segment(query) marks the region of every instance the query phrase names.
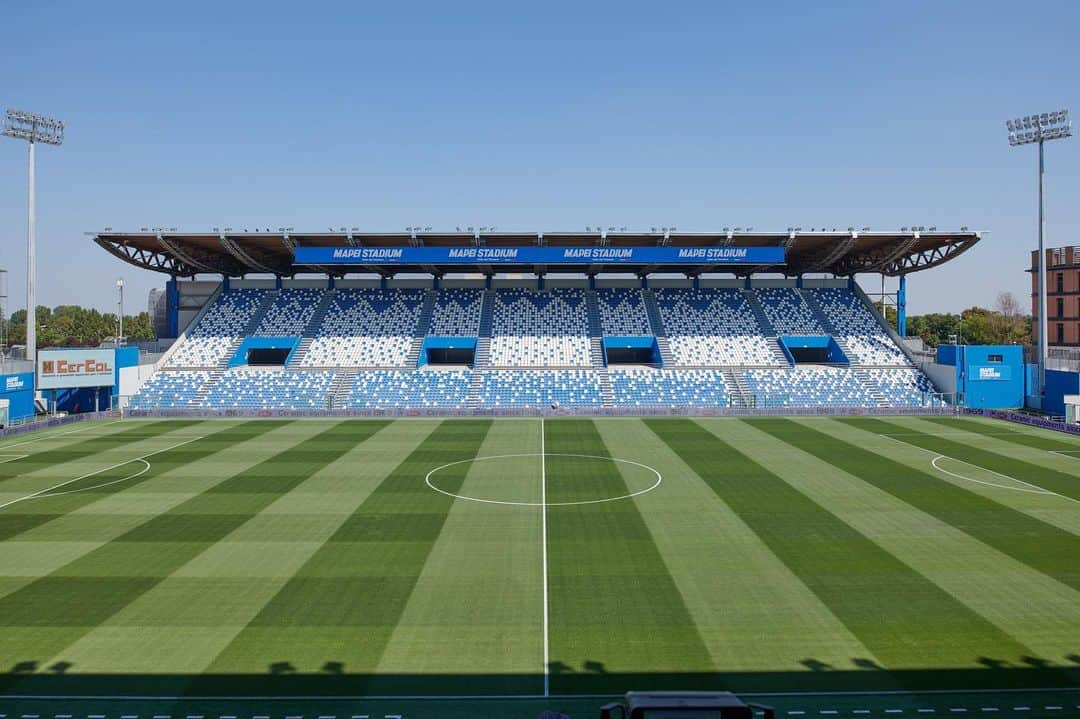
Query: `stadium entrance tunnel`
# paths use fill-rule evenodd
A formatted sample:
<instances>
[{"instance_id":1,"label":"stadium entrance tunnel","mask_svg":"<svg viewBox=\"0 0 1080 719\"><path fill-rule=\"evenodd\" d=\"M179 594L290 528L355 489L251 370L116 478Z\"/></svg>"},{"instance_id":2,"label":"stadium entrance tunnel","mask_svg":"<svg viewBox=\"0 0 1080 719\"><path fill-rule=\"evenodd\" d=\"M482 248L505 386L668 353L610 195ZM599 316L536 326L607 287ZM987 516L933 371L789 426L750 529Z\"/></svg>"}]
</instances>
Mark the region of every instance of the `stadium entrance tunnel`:
<instances>
[{"instance_id":1,"label":"stadium entrance tunnel","mask_svg":"<svg viewBox=\"0 0 1080 719\"><path fill-rule=\"evenodd\" d=\"M432 468L423 479L432 490L456 499L494 505L536 507L546 505L550 507L583 505L626 500L651 492L661 485L663 478L659 471L648 465L624 459L595 455L532 452L478 457L449 463Z\"/></svg>"},{"instance_id":2,"label":"stadium entrance tunnel","mask_svg":"<svg viewBox=\"0 0 1080 719\"><path fill-rule=\"evenodd\" d=\"M603 346L606 365L631 364L636 365L649 364L658 365L662 363L658 345L655 337L612 336L603 338Z\"/></svg>"},{"instance_id":3,"label":"stadium entrance tunnel","mask_svg":"<svg viewBox=\"0 0 1080 719\"><path fill-rule=\"evenodd\" d=\"M433 336L424 339L418 361L418 366L430 365L473 365L477 341L476 337L439 337Z\"/></svg>"},{"instance_id":4,"label":"stadium entrance tunnel","mask_svg":"<svg viewBox=\"0 0 1080 719\"><path fill-rule=\"evenodd\" d=\"M301 343L301 337L248 337L241 344L233 355L228 364L229 368L248 366L285 366Z\"/></svg>"},{"instance_id":5,"label":"stadium entrance tunnel","mask_svg":"<svg viewBox=\"0 0 1080 719\"><path fill-rule=\"evenodd\" d=\"M827 364L850 365L850 360L837 343L831 336L782 336L777 339L788 360L793 364Z\"/></svg>"}]
</instances>

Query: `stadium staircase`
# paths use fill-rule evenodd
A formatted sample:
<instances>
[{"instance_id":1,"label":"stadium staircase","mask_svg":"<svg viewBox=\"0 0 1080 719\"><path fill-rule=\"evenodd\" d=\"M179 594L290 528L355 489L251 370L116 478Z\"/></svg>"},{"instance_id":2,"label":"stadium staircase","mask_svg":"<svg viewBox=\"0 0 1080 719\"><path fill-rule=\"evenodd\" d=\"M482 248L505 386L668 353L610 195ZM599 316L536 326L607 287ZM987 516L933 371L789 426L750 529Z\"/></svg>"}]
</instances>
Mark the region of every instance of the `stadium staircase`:
<instances>
[{"instance_id":1,"label":"stadium staircase","mask_svg":"<svg viewBox=\"0 0 1080 719\"><path fill-rule=\"evenodd\" d=\"M741 373L737 372L732 369L724 369L723 373L725 381L730 391L732 405L735 407L748 408L754 406L753 394Z\"/></svg>"},{"instance_id":2,"label":"stadium staircase","mask_svg":"<svg viewBox=\"0 0 1080 719\"><path fill-rule=\"evenodd\" d=\"M670 367L675 365L675 360L670 348L661 314L657 304L655 294L650 290L646 289L641 292L650 326L657 343L662 365Z\"/></svg>"},{"instance_id":3,"label":"stadium staircase","mask_svg":"<svg viewBox=\"0 0 1080 719\"><path fill-rule=\"evenodd\" d=\"M270 307L274 304L279 292L276 290L268 290L264 295L245 330L244 335L246 337L254 336L264 317Z\"/></svg>"},{"instance_id":4,"label":"stadium staircase","mask_svg":"<svg viewBox=\"0 0 1080 719\"><path fill-rule=\"evenodd\" d=\"M493 291L487 290L483 295L476 348L474 354L473 369L489 367L490 363L490 351L495 295ZM478 392L479 381L474 373L473 385L477 387Z\"/></svg>"},{"instance_id":5,"label":"stadium staircase","mask_svg":"<svg viewBox=\"0 0 1080 719\"><path fill-rule=\"evenodd\" d=\"M324 292L312 316L302 334L301 342L292 356L287 366L290 369L300 368L300 363L310 349L314 339L318 334L333 302L335 295L335 290L331 289Z\"/></svg>"},{"instance_id":6,"label":"stadium staircase","mask_svg":"<svg viewBox=\"0 0 1080 719\"><path fill-rule=\"evenodd\" d=\"M751 312L759 326L761 334L771 337L776 337L777 333L764 311L759 299L755 291L751 289L743 289L742 291L746 299Z\"/></svg>"},{"instance_id":7,"label":"stadium staircase","mask_svg":"<svg viewBox=\"0 0 1080 719\"><path fill-rule=\"evenodd\" d=\"M614 407L615 402L614 393L609 373L606 367L599 367L596 371L600 386L600 391L602 407Z\"/></svg>"},{"instance_id":8,"label":"stadium staircase","mask_svg":"<svg viewBox=\"0 0 1080 719\"><path fill-rule=\"evenodd\" d=\"M780 345L780 339L776 336L773 336L765 338L775 363L780 366L789 367L792 366Z\"/></svg>"},{"instance_id":9,"label":"stadium staircase","mask_svg":"<svg viewBox=\"0 0 1080 719\"><path fill-rule=\"evenodd\" d=\"M476 409L480 407L480 392L483 381L483 372L478 371L474 371L471 376L470 385L466 401L466 406L471 409Z\"/></svg>"},{"instance_id":10,"label":"stadium staircase","mask_svg":"<svg viewBox=\"0 0 1080 719\"><path fill-rule=\"evenodd\" d=\"M287 365L287 369L295 369L299 368L301 359L306 355L314 340L314 338L309 336L304 336L294 352Z\"/></svg>"},{"instance_id":11,"label":"stadium staircase","mask_svg":"<svg viewBox=\"0 0 1080 719\"><path fill-rule=\"evenodd\" d=\"M224 375L224 369L217 369L210 372L210 377L208 381L204 383L192 398L188 402L188 407L202 407L216 384L221 380Z\"/></svg>"},{"instance_id":12,"label":"stadium staircase","mask_svg":"<svg viewBox=\"0 0 1080 719\"><path fill-rule=\"evenodd\" d=\"M837 328L828 317L814 293L802 288L799 292L815 318L827 334L834 337L838 334Z\"/></svg>"},{"instance_id":13,"label":"stadium staircase","mask_svg":"<svg viewBox=\"0 0 1080 719\"><path fill-rule=\"evenodd\" d=\"M312 345L314 339L318 334L331 307L335 296L335 290L331 289L324 292L312 316L302 334L301 342L291 358L287 366L290 369L300 368L300 363Z\"/></svg>"},{"instance_id":14,"label":"stadium staircase","mask_svg":"<svg viewBox=\"0 0 1080 719\"><path fill-rule=\"evenodd\" d=\"M854 374L858 380L866 389L868 394L879 407L885 407L890 405L876 383L872 381L869 371L864 368L855 368Z\"/></svg>"},{"instance_id":15,"label":"stadium staircase","mask_svg":"<svg viewBox=\"0 0 1080 719\"><path fill-rule=\"evenodd\" d=\"M791 364L780 345L777 332L768 318L754 290L743 289L742 291L753 316L766 340L776 365L790 368Z\"/></svg>"},{"instance_id":16,"label":"stadium staircase","mask_svg":"<svg viewBox=\"0 0 1080 719\"><path fill-rule=\"evenodd\" d=\"M603 335L597 298L595 290L589 290L585 292L587 310L590 347L590 356L592 367L602 367L606 366L603 353Z\"/></svg>"},{"instance_id":17,"label":"stadium staircase","mask_svg":"<svg viewBox=\"0 0 1080 719\"><path fill-rule=\"evenodd\" d=\"M349 397L357 374L357 369L341 371L335 373L334 378L328 390L328 396L330 399L331 409L341 409L347 406Z\"/></svg>"},{"instance_id":18,"label":"stadium staircase","mask_svg":"<svg viewBox=\"0 0 1080 719\"><path fill-rule=\"evenodd\" d=\"M422 347L431 325L437 295L434 290L426 290L423 303L414 332L414 336L405 360L406 369L415 369L418 365Z\"/></svg>"}]
</instances>

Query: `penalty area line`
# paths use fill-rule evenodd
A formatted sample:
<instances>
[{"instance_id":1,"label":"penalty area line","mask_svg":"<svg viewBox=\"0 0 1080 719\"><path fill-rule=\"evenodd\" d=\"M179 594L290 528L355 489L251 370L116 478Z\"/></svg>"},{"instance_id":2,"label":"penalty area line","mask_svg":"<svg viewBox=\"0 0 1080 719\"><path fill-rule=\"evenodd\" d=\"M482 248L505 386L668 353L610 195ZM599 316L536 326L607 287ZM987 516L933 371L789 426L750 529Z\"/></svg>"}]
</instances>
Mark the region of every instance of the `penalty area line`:
<instances>
[{"instance_id":1,"label":"penalty area line","mask_svg":"<svg viewBox=\"0 0 1080 719\"><path fill-rule=\"evenodd\" d=\"M1057 497L1072 502L1080 503L1080 500L1052 491L1040 486L970 462L943 454L900 439L892 435L886 434L879 434L879 436L928 453L934 455L930 463L932 467L942 473L955 478L993 488L1032 494L1038 494ZM940 467L937 463L944 459L954 461L1023 485L1028 488L1003 485L985 481L955 473Z\"/></svg>"},{"instance_id":2,"label":"penalty area line","mask_svg":"<svg viewBox=\"0 0 1080 719\"><path fill-rule=\"evenodd\" d=\"M146 467L137 473L119 480L105 483L94 488L106 486L122 481L126 481L141 475L151 468L149 462L144 461L149 457L178 448L202 438L197 437L130 459L112 465L65 481L22 497L0 504L0 510L20 502L44 496L55 496L46 494L52 491L98 474L118 468L133 462L142 461ZM60 494L66 494L70 492Z\"/></svg>"}]
</instances>

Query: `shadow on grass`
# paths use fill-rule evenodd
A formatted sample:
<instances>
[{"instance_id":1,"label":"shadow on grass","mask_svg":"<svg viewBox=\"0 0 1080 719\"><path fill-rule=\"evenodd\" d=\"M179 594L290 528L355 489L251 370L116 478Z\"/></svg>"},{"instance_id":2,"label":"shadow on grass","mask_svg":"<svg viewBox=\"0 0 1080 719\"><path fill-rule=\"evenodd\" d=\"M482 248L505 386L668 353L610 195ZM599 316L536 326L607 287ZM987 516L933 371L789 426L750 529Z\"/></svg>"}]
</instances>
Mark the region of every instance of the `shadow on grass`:
<instances>
[{"instance_id":1,"label":"shadow on grass","mask_svg":"<svg viewBox=\"0 0 1080 719\"><path fill-rule=\"evenodd\" d=\"M286 659L269 664L264 674L160 675L78 673L78 667L67 663L42 666L33 660L19 662L0 675L0 695L99 696L307 697L449 695L534 695L542 692L542 674L437 674L423 675L350 673L344 663L329 660L318 673L301 673ZM602 662L588 661L577 668L554 662L549 670L552 694L620 694L631 689L728 690L739 692L899 691L1023 689L1080 687L1080 655L1069 655L1070 665L1056 665L1046 660L1028 656L1021 666L987 656L977 659L982 668L907 670L885 670L868 659L852 658L853 669L839 668L812 658L802 660L804 671L685 673L622 673L608 671Z\"/></svg>"}]
</instances>

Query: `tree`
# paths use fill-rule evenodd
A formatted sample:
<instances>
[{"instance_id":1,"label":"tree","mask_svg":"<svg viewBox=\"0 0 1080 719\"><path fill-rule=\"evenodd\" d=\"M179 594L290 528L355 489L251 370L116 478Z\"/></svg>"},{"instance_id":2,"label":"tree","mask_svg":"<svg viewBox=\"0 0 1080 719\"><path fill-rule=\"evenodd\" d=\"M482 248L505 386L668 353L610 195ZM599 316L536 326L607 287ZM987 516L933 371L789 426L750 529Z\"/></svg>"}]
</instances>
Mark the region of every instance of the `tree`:
<instances>
[{"instance_id":1,"label":"tree","mask_svg":"<svg viewBox=\"0 0 1080 719\"><path fill-rule=\"evenodd\" d=\"M103 340L114 338L119 330L117 315L75 305L61 305L51 309L42 305L36 309L38 346L90 347L99 345ZM155 335L148 313L144 312L135 315L124 315L124 333L128 341L153 340ZM24 309L12 313L8 328L9 344L24 344L26 339L26 313Z\"/></svg>"},{"instance_id":2,"label":"tree","mask_svg":"<svg viewBox=\"0 0 1080 719\"><path fill-rule=\"evenodd\" d=\"M928 346L933 347L948 341L950 335L957 335L957 339L967 344L1022 344L1029 341L1031 330L1031 318L1022 312L1020 304L1013 294L1002 291L998 296L993 310L975 306L966 309L959 315L948 313L932 313L908 318L908 335L919 336Z\"/></svg>"}]
</instances>

